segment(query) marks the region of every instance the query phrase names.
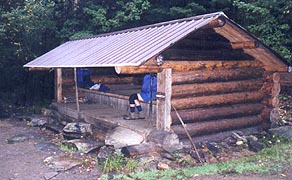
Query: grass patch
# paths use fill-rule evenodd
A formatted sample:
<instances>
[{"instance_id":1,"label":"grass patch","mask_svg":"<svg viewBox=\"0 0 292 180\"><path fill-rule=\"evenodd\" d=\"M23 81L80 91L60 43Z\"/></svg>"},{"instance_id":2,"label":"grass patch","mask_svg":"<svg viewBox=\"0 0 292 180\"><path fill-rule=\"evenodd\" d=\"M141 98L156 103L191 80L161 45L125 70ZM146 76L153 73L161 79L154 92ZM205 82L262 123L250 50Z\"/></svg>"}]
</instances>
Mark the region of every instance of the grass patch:
<instances>
[{"instance_id":1,"label":"grass patch","mask_svg":"<svg viewBox=\"0 0 292 180\"><path fill-rule=\"evenodd\" d=\"M206 175L215 174L224 174L222 175L230 174L234 174L255 173L259 174L272 173L282 169L284 164L288 164L292 163L292 139L284 139L286 140L281 139L281 143L276 144L270 148L266 148L254 155L237 160L233 161L226 162L213 164L205 164L201 166L197 166L178 170L172 170L158 171L160 170L142 172L132 173L125 175L118 175L114 176L114 179L119 179L132 180L137 179L146 180L154 180L161 179L159 180L178 179L187 179L196 174ZM107 179L105 175L102 179Z\"/></svg>"},{"instance_id":2,"label":"grass patch","mask_svg":"<svg viewBox=\"0 0 292 180\"><path fill-rule=\"evenodd\" d=\"M59 143L57 144L62 152L77 152L78 150L78 148L72 143Z\"/></svg>"}]
</instances>

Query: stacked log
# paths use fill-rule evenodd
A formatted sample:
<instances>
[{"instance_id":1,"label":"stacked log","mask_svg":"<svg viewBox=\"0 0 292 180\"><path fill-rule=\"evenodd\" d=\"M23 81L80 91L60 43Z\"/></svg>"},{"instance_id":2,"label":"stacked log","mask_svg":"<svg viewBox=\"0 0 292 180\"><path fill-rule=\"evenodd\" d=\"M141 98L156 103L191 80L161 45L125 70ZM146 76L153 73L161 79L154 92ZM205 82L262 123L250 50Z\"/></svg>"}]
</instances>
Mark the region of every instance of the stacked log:
<instances>
[{"instance_id":1,"label":"stacked log","mask_svg":"<svg viewBox=\"0 0 292 180\"><path fill-rule=\"evenodd\" d=\"M196 60L190 61L172 61L166 60L163 65L159 66L156 64L154 60L150 60L148 63L140 66L117 66L115 67L116 73L121 74L138 74L153 73L157 73L162 72L163 69L171 68L173 72L181 72L199 70L211 70L224 69L245 68L260 68L262 65L262 63L258 61L243 60L239 61L218 61L220 60L212 61L194 61Z\"/></svg>"},{"instance_id":2,"label":"stacked log","mask_svg":"<svg viewBox=\"0 0 292 180\"><path fill-rule=\"evenodd\" d=\"M258 125L262 123L264 118L261 115L265 108L265 106L261 103L266 99L266 95L263 92L263 86L265 82L263 69L258 66L234 66L233 68L229 66L218 66L213 67L212 63L205 62L204 69L196 69L184 72L180 71L174 71L172 75L172 106L176 108L177 112L173 111L171 112L172 122L172 129L181 138L185 138L186 134L184 128L180 123L177 113L179 115L186 125L188 132L193 136L197 136L235 129L239 129ZM249 63L257 64L257 61L249 61ZM273 92L277 92L276 87Z\"/></svg>"},{"instance_id":3,"label":"stacked log","mask_svg":"<svg viewBox=\"0 0 292 180\"><path fill-rule=\"evenodd\" d=\"M268 128L272 125L277 123L279 120L279 100L278 96L281 90L280 81L282 76L278 73L272 72L266 72L264 75L265 80L265 84L263 86L261 90L264 95L262 102L265 106L265 109L262 111L261 116L264 120L263 124L264 128Z\"/></svg>"},{"instance_id":4,"label":"stacked log","mask_svg":"<svg viewBox=\"0 0 292 180\"><path fill-rule=\"evenodd\" d=\"M251 103L247 104L236 104L228 106L218 107L203 108L199 108L180 110L178 112L185 123L189 123L205 121L215 120L219 118L227 118L244 116L248 116L257 115L261 113L263 109L264 108L262 104L256 103ZM172 121L173 119L173 124L176 125L180 124L179 120L175 112L173 110L171 113Z\"/></svg>"},{"instance_id":5,"label":"stacked log","mask_svg":"<svg viewBox=\"0 0 292 180\"><path fill-rule=\"evenodd\" d=\"M198 136L202 135L215 133L224 131L232 129L236 129L248 127L256 125L261 123L264 120L259 116L252 116L248 117L235 118L227 119L222 119L214 121L201 122L197 123L189 123L185 126L187 130L191 136ZM184 129L181 125L173 125L172 127L175 133L181 138L186 138L187 136Z\"/></svg>"}]
</instances>

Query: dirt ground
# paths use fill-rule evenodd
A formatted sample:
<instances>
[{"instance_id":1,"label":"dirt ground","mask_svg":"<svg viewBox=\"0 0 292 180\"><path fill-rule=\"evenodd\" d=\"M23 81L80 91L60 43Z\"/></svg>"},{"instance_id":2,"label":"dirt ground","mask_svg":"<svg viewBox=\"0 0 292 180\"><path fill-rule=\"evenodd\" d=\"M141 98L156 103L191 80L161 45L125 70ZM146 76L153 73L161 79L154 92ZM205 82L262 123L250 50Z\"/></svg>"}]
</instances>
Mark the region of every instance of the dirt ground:
<instances>
[{"instance_id":1,"label":"dirt ground","mask_svg":"<svg viewBox=\"0 0 292 180\"><path fill-rule=\"evenodd\" d=\"M40 150L35 147L36 144L50 142L52 137L46 131L48 130L42 130L38 127L33 127L27 126L25 122L14 119L0 119L0 180L41 180L45 179L64 180L97 180L100 176L101 172L95 168L89 171L84 170L78 166L66 171L56 172L44 163L44 159L55 155L53 151L49 152ZM205 179L208 180L214 179L225 180L225 179L232 180L247 180L253 179L260 180L291 179L292 166L285 168L283 172L279 172L271 175L264 175L264 176L255 174L241 175L230 175L226 176L218 175L195 175L190 179L197 180ZM20 134L21 137L27 137L21 142L7 143L7 139Z\"/></svg>"},{"instance_id":2,"label":"dirt ground","mask_svg":"<svg viewBox=\"0 0 292 180\"><path fill-rule=\"evenodd\" d=\"M42 151L36 148L35 144L41 143L50 142L50 136L43 130L37 127L30 127L25 124L25 122L15 120L8 119L0 121L0 180L37 180L50 179L65 180L92 180L96 179L101 175L97 171L83 172L79 172L82 170L80 168L76 167L64 172L56 172L45 164L44 161L47 157L54 155L54 152L48 152ZM8 144L6 140L16 135L20 135L29 138L21 142L16 142L12 144ZM51 177L55 175L55 177Z\"/></svg>"}]
</instances>

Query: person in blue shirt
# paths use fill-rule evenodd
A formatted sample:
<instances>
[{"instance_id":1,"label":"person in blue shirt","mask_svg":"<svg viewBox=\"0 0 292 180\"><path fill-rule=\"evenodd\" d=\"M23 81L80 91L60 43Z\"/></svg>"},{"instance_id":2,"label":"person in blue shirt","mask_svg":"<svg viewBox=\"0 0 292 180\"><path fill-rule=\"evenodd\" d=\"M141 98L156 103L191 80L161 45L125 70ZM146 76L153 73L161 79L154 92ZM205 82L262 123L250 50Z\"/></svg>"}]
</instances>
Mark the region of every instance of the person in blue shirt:
<instances>
[{"instance_id":1,"label":"person in blue shirt","mask_svg":"<svg viewBox=\"0 0 292 180\"><path fill-rule=\"evenodd\" d=\"M129 100L130 112L129 116L124 117L125 121L126 120L145 119L145 116L143 112L142 107L140 102L148 102L156 99L157 85L157 79L156 74L146 74L143 79L143 83L142 85L141 92L130 95ZM138 112L136 115L135 110L136 108Z\"/></svg>"}]
</instances>

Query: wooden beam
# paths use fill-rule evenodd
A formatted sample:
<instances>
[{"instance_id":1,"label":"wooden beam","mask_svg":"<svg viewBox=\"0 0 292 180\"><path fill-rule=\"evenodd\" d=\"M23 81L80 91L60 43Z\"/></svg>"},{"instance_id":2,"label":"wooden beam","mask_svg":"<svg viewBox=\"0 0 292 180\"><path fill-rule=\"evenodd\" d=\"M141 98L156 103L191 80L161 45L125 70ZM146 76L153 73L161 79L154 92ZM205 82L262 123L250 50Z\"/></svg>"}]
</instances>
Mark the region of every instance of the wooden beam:
<instances>
[{"instance_id":1,"label":"wooden beam","mask_svg":"<svg viewBox=\"0 0 292 180\"><path fill-rule=\"evenodd\" d=\"M184 109L194 108L212 106L216 105L231 104L242 103L253 102L257 102L262 100L264 95L260 92L258 91L254 91L250 92L244 92L232 93L216 95L205 96L197 97L192 97L182 98L172 99L172 104L175 108L179 110Z\"/></svg>"},{"instance_id":2,"label":"wooden beam","mask_svg":"<svg viewBox=\"0 0 292 180\"><path fill-rule=\"evenodd\" d=\"M63 91L62 87L63 85L62 72L62 68L57 68L55 74L56 72L56 99L58 103L61 103L63 98Z\"/></svg>"},{"instance_id":3,"label":"wooden beam","mask_svg":"<svg viewBox=\"0 0 292 180\"><path fill-rule=\"evenodd\" d=\"M140 66L116 66L115 69L118 74L139 74L152 73L156 73L160 72L164 69L168 68L172 68L173 72L178 72L189 71L207 69L207 70L222 69L244 68L258 68L262 66L262 63L258 61L243 60L241 61L221 61L219 60L215 61L209 60L211 61L165 61L163 65L159 66L155 64L151 60L150 62Z\"/></svg>"},{"instance_id":4,"label":"wooden beam","mask_svg":"<svg viewBox=\"0 0 292 180\"><path fill-rule=\"evenodd\" d=\"M77 68L74 68L74 76L75 88L75 92L76 104L78 116L78 121L79 123L80 116L80 112L79 97L78 91L77 76Z\"/></svg>"},{"instance_id":5,"label":"wooden beam","mask_svg":"<svg viewBox=\"0 0 292 180\"><path fill-rule=\"evenodd\" d=\"M216 94L220 94L233 92L248 91L258 90L262 87L263 81L262 79L255 79L253 80L232 81L226 82L202 83L200 84L198 83L192 84L188 84L176 85L172 86L172 97L196 96L205 95Z\"/></svg>"},{"instance_id":6,"label":"wooden beam","mask_svg":"<svg viewBox=\"0 0 292 180\"><path fill-rule=\"evenodd\" d=\"M265 64L265 70L270 71L287 71L287 65L285 65L279 57L278 57L266 47L264 45L260 44L259 44L258 48L244 49L244 51L258 60ZM215 28L214 29L216 32L228 39L232 42L249 41L253 39L255 39L254 38L250 36L243 30L232 22L226 21L226 23L223 27Z\"/></svg>"},{"instance_id":7,"label":"wooden beam","mask_svg":"<svg viewBox=\"0 0 292 180\"><path fill-rule=\"evenodd\" d=\"M174 45L173 48L182 49L200 49L204 50L221 49L230 49L228 50L235 49L243 49L256 48L258 47L258 43L253 41L234 42L219 41L205 40L187 39L183 39Z\"/></svg>"},{"instance_id":8,"label":"wooden beam","mask_svg":"<svg viewBox=\"0 0 292 180\"><path fill-rule=\"evenodd\" d=\"M135 79L133 78L135 77L126 77L104 76L105 75L101 76L96 76L92 75L91 78L91 79L94 83L98 83L113 84L123 84L127 83L125 84L133 83Z\"/></svg>"},{"instance_id":9,"label":"wooden beam","mask_svg":"<svg viewBox=\"0 0 292 180\"><path fill-rule=\"evenodd\" d=\"M280 75L280 84L283 85L291 85L292 83L292 72L283 72L279 73Z\"/></svg>"},{"instance_id":10,"label":"wooden beam","mask_svg":"<svg viewBox=\"0 0 292 180\"><path fill-rule=\"evenodd\" d=\"M46 71L50 70L50 68L40 67L31 67L27 69L30 71Z\"/></svg>"},{"instance_id":11,"label":"wooden beam","mask_svg":"<svg viewBox=\"0 0 292 180\"><path fill-rule=\"evenodd\" d=\"M220 107L208 108L199 108L182 110L178 111L178 112L185 123L192 122L197 122L209 120L213 119L217 119L235 117L248 116L253 115L257 115L261 113L264 107L262 104L256 103L252 103L254 104L237 104ZM171 113L173 124L180 124L179 120L175 112L173 110Z\"/></svg>"},{"instance_id":12,"label":"wooden beam","mask_svg":"<svg viewBox=\"0 0 292 180\"><path fill-rule=\"evenodd\" d=\"M254 58L248 54L243 52L242 50L236 49L214 49L210 50L184 49L177 49L172 48L165 50L162 54L162 56L166 59L177 60L184 59L188 60L189 59L205 60L211 59L230 60L236 59L237 60L241 60L248 59L253 60Z\"/></svg>"},{"instance_id":13,"label":"wooden beam","mask_svg":"<svg viewBox=\"0 0 292 180\"><path fill-rule=\"evenodd\" d=\"M171 93L172 87L171 89L172 81L172 70L170 69L166 69L159 73L157 75L157 100L156 123L157 129L165 131L170 131L170 127L172 122L170 113L171 111L171 97L172 91Z\"/></svg>"},{"instance_id":14,"label":"wooden beam","mask_svg":"<svg viewBox=\"0 0 292 180\"><path fill-rule=\"evenodd\" d=\"M224 18L218 17L220 18L215 19L206 25L202 27L203 29L206 28L214 28L223 27L224 26L226 22Z\"/></svg>"},{"instance_id":15,"label":"wooden beam","mask_svg":"<svg viewBox=\"0 0 292 180\"><path fill-rule=\"evenodd\" d=\"M203 122L186 124L186 127L191 136L196 136L213 133L220 132L233 129L243 128L252 126L260 124L263 120L260 116L249 116L251 117L246 117L227 119L218 120ZM172 127L174 132L181 138L187 137L187 136L184 129L181 125L173 125Z\"/></svg>"},{"instance_id":16,"label":"wooden beam","mask_svg":"<svg viewBox=\"0 0 292 180\"><path fill-rule=\"evenodd\" d=\"M201 70L197 70L182 72L173 72L173 84L193 83L212 82L221 81L219 82L225 81L242 80L263 78L263 69L261 68L234 68L232 69L216 69L211 71Z\"/></svg>"},{"instance_id":17,"label":"wooden beam","mask_svg":"<svg viewBox=\"0 0 292 180\"><path fill-rule=\"evenodd\" d=\"M245 41L243 42L234 42L230 43L232 48L235 49L250 49L259 47L259 43L254 41Z\"/></svg>"}]
</instances>

